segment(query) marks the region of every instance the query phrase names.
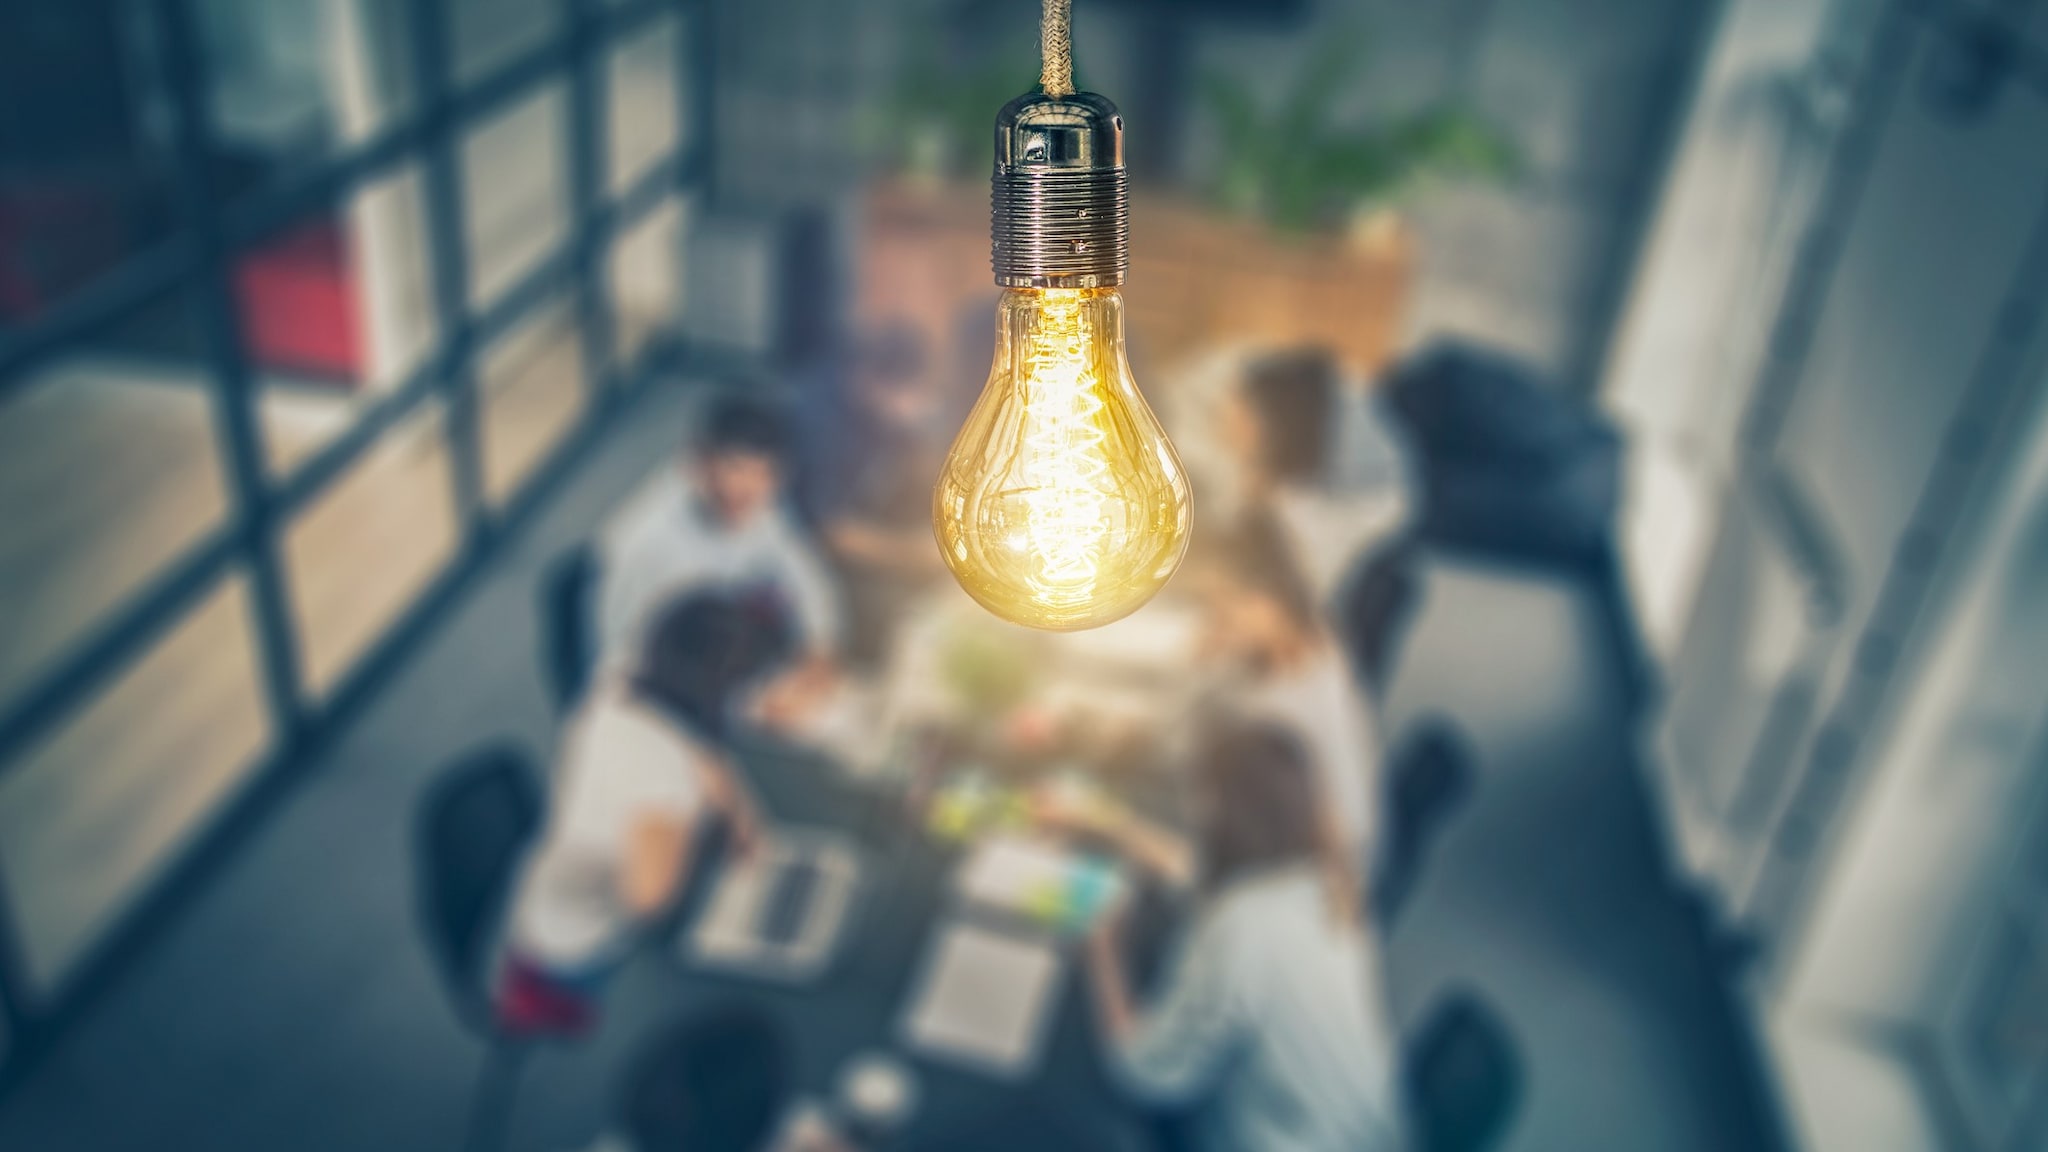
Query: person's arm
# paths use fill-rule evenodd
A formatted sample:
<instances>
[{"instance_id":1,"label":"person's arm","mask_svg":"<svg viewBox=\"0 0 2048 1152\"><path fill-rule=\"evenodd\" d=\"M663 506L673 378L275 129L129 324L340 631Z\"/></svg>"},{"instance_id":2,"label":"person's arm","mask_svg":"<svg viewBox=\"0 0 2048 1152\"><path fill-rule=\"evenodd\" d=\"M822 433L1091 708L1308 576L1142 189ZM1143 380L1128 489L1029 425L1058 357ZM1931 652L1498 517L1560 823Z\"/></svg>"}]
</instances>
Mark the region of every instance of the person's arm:
<instances>
[{"instance_id":1,"label":"person's arm","mask_svg":"<svg viewBox=\"0 0 2048 1152\"><path fill-rule=\"evenodd\" d=\"M598 606L599 658L602 664L615 666L623 655L631 653L633 634L642 606L646 599L643 587L646 563L636 540L629 536L602 554L599 571Z\"/></svg>"},{"instance_id":2,"label":"person's arm","mask_svg":"<svg viewBox=\"0 0 2048 1152\"><path fill-rule=\"evenodd\" d=\"M812 653L765 683L750 703L750 719L770 729L788 732L801 732L805 724L828 700L839 683L839 668L827 655Z\"/></svg>"},{"instance_id":3,"label":"person's arm","mask_svg":"<svg viewBox=\"0 0 2048 1152\"><path fill-rule=\"evenodd\" d=\"M840 648L841 626L837 591L826 569L794 524L785 517L776 550L778 577L791 604L806 651L806 663L830 663Z\"/></svg>"},{"instance_id":4,"label":"person's arm","mask_svg":"<svg viewBox=\"0 0 2048 1152\"><path fill-rule=\"evenodd\" d=\"M1040 823L1055 829L1094 836L1107 842L1119 854L1169 887L1180 889L1191 888L1197 876L1193 848L1185 836L1149 820L1114 799L1091 790L1081 795L1056 786L1041 790L1034 798L1035 814Z\"/></svg>"},{"instance_id":5,"label":"person's arm","mask_svg":"<svg viewBox=\"0 0 2048 1152\"><path fill-rule=\"evenodd\" d=\"M1135 1003L1124 962L1120 917L1110 916L1091 938L1088 949L1088 971L1097 1028L1117 1077L1134 1095L1159 1105L1183 1104L1196 1099L1216 1081L1239 1038L1238 1013L1231 997L1229 940L1208 918L1197 926L1169 976L1164 995L1143 1010Z\"/></svg>"},{"instance_id":6,"label":"person's arm","mask_svg":"<svg viewBox=\"0 0 2048 1152\"><path fill-rule=\"evenodd\" d=\"M742 857L752 854L762 843L766 835L760 806L747 782L725 757L706 755L703 760L706 804L727 821L732 851Z\"/></svg>"},{"instance_id":7,"label":"person's arm","mask_svg":"<svg viewBox=\"0 0 2048 1152\"><path fill-rule=\"evenodd\" d=\"M1102 915L1102 921L1088 939L1088 975L1098 1032L1109 1047L1119 1048L1128 1041L1136 1026L1136 1012L1123 953L1124 913L1120 909Z\"/></svg>"},{"instance_id":8,"label":"person's arm","mask_svg":"<svg viewBox=\"0 0 2048 1152\"><path fill-rule=\"evenodd\" d=\"M635 820L630 829L625 866L620 876L621 900L637 917L651 917L666 907L681 890L689 860L691 837L689 823L666 815L650 815Z\"/></svg>"},{"instance_id":9,"label":"person's arm","mask_svg":"<svg viewBox=\"0 0 2048 1152\"><path fill-rule=\"evenodd\" d=\"M1193 849L1186 837L1120 806L1117 817L1109 827L1108 835L1126 857L1138 866L1152 873L1166 885L1179 889L1191 888L1197 876Z\"/></svg>"},{"instance_id":10,"label":"person's arm","mask_svg":"<svg viewBox=\"0 0 2048 1152\"><path fill-rule=\"evenodd\" d=\"M1366 878L1359 872L1365 861L1355 857L1337 824L1334 814L1326 806L1319 815L1320 860L1334 915L1342 922L1351 923L1358 920L1366 895Z\"/></svg>"},{"instance_id":11,"label":"person's arm","mask_svg":"<svg viewBox=\"0 0 2048 1152\"><path fill-rule=\"evenodd\" d=\"M824 528L825 543L844 562L861 567L910 576L921 576L940 570L942 562L928 529L899 528L858 517L849 516L835 519Z\"/></svg>"}]
</instances>

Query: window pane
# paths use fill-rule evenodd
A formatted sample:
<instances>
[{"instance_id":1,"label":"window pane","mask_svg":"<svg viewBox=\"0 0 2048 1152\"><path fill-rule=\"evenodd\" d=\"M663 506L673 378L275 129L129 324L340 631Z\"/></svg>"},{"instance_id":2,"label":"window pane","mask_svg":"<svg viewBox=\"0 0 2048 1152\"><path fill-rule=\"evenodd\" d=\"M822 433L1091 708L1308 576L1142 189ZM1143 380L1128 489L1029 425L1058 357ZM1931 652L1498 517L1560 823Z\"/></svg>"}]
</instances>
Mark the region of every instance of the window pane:
<instances>
[{"instance_id":1,"label":"window pane","mask_svg":"<svg viewBox=\"0 0 2048 1152\"><path fill-rule=\"evenodd\" d=\"M471 84L544 44L560 32L561 0L446 0L452 25L455 81L459 85Z\"/></svg>"},{"instance_id":2,"label":"window pane","mask_svg":"<svg viewBox=\"0 0 2048 1152\"><path fill-rule=\"evenodd\" d=\"M363 185L341 208L317 214L239 256L235 276L244 343L259 386L270 468L284 474L354 423L362 409L410 377L426 361L437 335L428 264L421 181L410 165Z\"/></svg>"},{"instance_id":3,"label":"window pane","mask_svg":"<svg viewBox=\"0 0 2048 1152\"><path fill-rule=\"evenodd\" d=\"M214 132L221 154L218 169L231 194L269 183L396 124L412 111L415 102L407 7L403 0L201 0L198 10Z\"/></svg>"},{"instance_id":4,"label":"window pane","mask_svg":"<svg viewBox=\"0 0 2048 1152\"><path fill-rule=\"evenodd\" d=\"M467 248L471 265L471 301L484 307L562 244L567 230L567 189L562 157L565 94L557 82L477 128L464 139L462 152Z\"/></svg>"},{"instance_id":5,"label":"window pane","mask_svg":"<svg viewBox=\"0 0 2048 1152\"><path fill-rule=\"evenodd\" d=\"M0 19L0 196L0 333L27 326L36 317L132 260L160 253L174 226L173 165L161 119L147 116L140 94L150 82L146 63L135 50L122 6L100 3L9 3Z\"/></svg>"},{"instance_id":6,"label":"window pane","mask_svg":"<svg viewBox=\"0 0 2048 1152\"><path fill-rule=\"evenodd\" d=\"M506 502L571 428L582 410L586 393L582 342L573 311L564 297L539 306L533 316L498 340L481 359L479 373L483 412L485 485L488 497L494 504Z\"/></svg>"},{"instance_id":7,"label":"window pane","mask_svg":"<svg viewBox=\"0 0 2048 1152\"><path fill-rule=\"evenodd\" d=\"M359 462L299 515L286 532L284 550L306 682L314 693L326 693L454 556L458 534L440 402L429 399L417 413L393 426Z\"/></svg>"},{"instance_id":8,"label":"window pane","mask_svg":"<svg viewBox=\"0 0 2048 1152\"><path fill-rule=\"evenodd\" d=\"M677 142L678 109L675 76L680 25L675 17L658 20L641 33L612 49L607 66L609 180L613 192L626 191L637 177L670 153Z\"/></svg>"},{"instance_id":9,"label":"window pane","mask_svg":"<svg viewBox=\"0 0 2048 1152\"><path fill-rule=\"evenodd\" d=\"M56 983L220 804L271 744L272 736L256 661L245 581L237 574L226 579L168 634L75 716L0 775L0 864L33 981L44 991Z\"/></svg>"},{"instance_id":10,"label":"window pane","mask_svg":"<svg viewBox=\"0 0 2048 1152\"><path fill-rule=\"evenodd\" d=\"M0 391L0 638L0 702L16 696L56 658L157 573L227 519L230 500L217 449L213 377L196 354L190 313L181 299L165 298L124 326Z\"/></svg>"},{"instance_id":11,"label":"window pane","mask_svg":"<svg viewBox=\"0 0 2048 1152\"><path fill-rule=\"evenodd\" d=\"M615 239L611 252L609 271L615 322L615 339L619 364L631 369L652 342L677 329L682 303L681 259L687 220L687 202L672 196Z\"/></svg>"}]
</instances>

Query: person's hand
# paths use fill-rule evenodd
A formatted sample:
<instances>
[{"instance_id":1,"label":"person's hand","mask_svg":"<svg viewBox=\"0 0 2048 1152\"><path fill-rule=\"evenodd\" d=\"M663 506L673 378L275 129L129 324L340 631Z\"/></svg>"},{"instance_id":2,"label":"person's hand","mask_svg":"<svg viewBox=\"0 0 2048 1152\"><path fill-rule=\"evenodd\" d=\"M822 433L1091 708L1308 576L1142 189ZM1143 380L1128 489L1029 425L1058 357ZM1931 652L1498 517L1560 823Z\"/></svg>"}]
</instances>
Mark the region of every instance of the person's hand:
<instances>
[{"instance_id":1,"label":"person's hand","mask_svg":"<svg viewBox=\"0 0 2048 1152\"><path fill-rule=\"evenodd\" d=\"M755 721L771 728L795 728L820 708L837 683L837 674L830 662L812 658L765 684L754 700L751 711Z\"/></svg>"},{"instance_id":2,"label":"person's hand","mask_svg":"<svg viewBox=\"0 0 2048 1152\"><path fill-rule=\"evenodd\" d=\"M1041 827L1058 832L1112 836L1120 825L1120 810L1114 802L1089 783L1074 779L1059 779L1040 786L1033 791L1030 800L1032 818Z\"/></svg>"},{"instance_id":3,"label":"person's hand","mask_svg":"<svg viewBox=\"0 0 2048 1152\"><path fill-rule=\"evenodd\" d=\"M1001 738L1005 746L1013 752L1029 755L1045 753L1055 745L1060 734L1060 719L1052 710L1038 705L1024 705L1013 709L1004 717L1001 727Z\"/></svg>"},{"instance_id":4,"label":"person's hand","mask_svg":"<svg viewBox=\"0 0 2048 1152\"><path fill-rule=\"evenodd\" d=\"M1087 948L1091 962L1103 966L1120 974L1124 940L1133 900L1129 893L1124 893L1097 914L1087 933Z\"/></svg>"},{"instance_id":5,"label":"person's hand","mask_svg":"<svg viewBox=\"0 0 2048 1152\"><path fill-rule=\"evenodd\" d=\"M757 802L747 789L728 773L726 787L720 805L726 823L728 838L728 850L735 859L743 861L753 859L765 846L768 839L768 829Z\"/></svg>"}]
</instances>

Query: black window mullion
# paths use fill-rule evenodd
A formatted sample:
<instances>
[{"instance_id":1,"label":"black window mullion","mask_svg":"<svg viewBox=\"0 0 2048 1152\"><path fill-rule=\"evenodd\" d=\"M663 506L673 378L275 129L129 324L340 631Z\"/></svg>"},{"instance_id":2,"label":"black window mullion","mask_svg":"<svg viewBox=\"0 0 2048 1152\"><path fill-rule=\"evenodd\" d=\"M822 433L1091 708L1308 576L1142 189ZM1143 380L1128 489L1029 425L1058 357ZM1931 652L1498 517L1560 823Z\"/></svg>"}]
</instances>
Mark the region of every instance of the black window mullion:
<instances>
[{"instance_id":1,"label":"black window mullion","mask_svg":"<svg viewBox=\"0 0 2048 1152\"><path fill-rule=\"evenodd\" d=\"M204 82L205 72L191 0L162 0L159 44L174 111L178 202L184 228L195 239L197 306L205 348L212 362L217 445L236 508L237 549L248 571L264 687L279 746L295 747L305 729L306 711L297 662L296 643L283 579L279 533L258 409L257 381L249 363L233 277L232 254L225 244L220 215L220 195L212 180L214 145Z\"/></svg>"},{"instance_id":2,"label":"black window mullion","mask_svg":"<svg viewBox=\"0 0 2048 1152\"><path fill-rule=\"evenodd\" d=\"M714 19L714 5L703 0L675 0L683 33L678 38L677 97L681 105L678 123L688 130L688 152L677 156L676 173L679 190L686 192L694 186L705 190L707 203L715 193L716 71L718 29Z\"/></svg>"},{"instance_id":3,"label":"black window mullion","mask_svg":"<svg viewBox=\"0 0 2048 1152\"><path fill-rule=\"evenodd\" d=\"M572 48L570 98L565 154L569 161L575 280L586 386L599 401L614 393L613 311L604 257L609 236L607 127L616 110L607 108L604 80L612 47L596 0L563 0Z\"/></svg>"},{"instance_id":4,"label":"black window mullion","mask_svg":"<svg viewBox=\"0 0 2048 1152\"><path fill-rule=\"evenodd\" d=\"M32 1011L29 978L25 956L4 877L0 874L0 1024L4 1024L5 1044L0 1049L0 1089L10 1084L16 1070L25 1066L24 1053L42 1040L42 1020Z\"/></svg>"},{"instance_id":5,"label":"black window mullion","mask_svg":"<svg viewBox=\"0 0 2048 1152\"><path fill-rule=\"evenodd\" d=\"M268 784L283 785L300 759L344 713L347 691L316 704L307 699L283 561L283 535L293 516L335 484L367 447L437 391L444 398L453 485L465 530L462 555L346 683L359 690L439 613L489 554L500 525L484 498L477 350L491 329L530 307L534 293L516 288L487 313L470 304L471 264L459 148L467 125L568 66L571 86L568 151L573 212L572 248L529 276L528 285L574 283L589 385L603 394L591 416L611 407L628 366L617 364L607 255L627 201L648 209L658 181L684 192L710 178L716 36L705 0L648 0L628 13L602 11L600 0L560 0L570 15L567 38L462 93L454 85L449 0L421 0L409 5L418 104L413 120L331 158L315 173L227 205L214 176L215 139L195 0L146 0L171 99L180 228L164 248L65 305L29 332L0 340L0 361L21 369L115 323L158 293L189 283L208 365L217 451L233 503L230 523L102 627L85 651L37 688L26 708L0 713L0 771L19 766L17 755L188 613L193 602L237 565L245 567L265 700L276 736L261 768ZM307 211L316 210L417 151L422 172L433 302L440 339L423 373L289 479L271 480L260 408L261 383L248 351L233 273L237 252ZM188 896L199 872L181 864L148 890L140 907L118 918L111 944L86 957L86 972L45 993L31 981L21 930L0 877L0 1018L7 1022L0 1091L10 1088L149 929L134 927ZM689 143L619 198L610 194L606 73L610 44L670 10L679 16L677 101ZM244 826L281 788L268 788L238 804L235 825ZM239 833L215 828L204 855Z\"/></svg>"},{"instance_id":6,"label":"black window mullion","mask_svg":"<svg viewBox=\"0 0 2048 1152\"><path fill-rule=\"evenodd\" d=\"M490 514L483 494L481 433L474 352L475 327L469 300L469 269L461 177L456 158L462 124L454 117L453 56L447 0L419 0L410 6L415 72L424 144L422 167L428 253L440 341L435 361L447 405L444 426L449 445L458 514L464 527L464 551L473 552L491 532Z\"/></svg>"}]
</instances>

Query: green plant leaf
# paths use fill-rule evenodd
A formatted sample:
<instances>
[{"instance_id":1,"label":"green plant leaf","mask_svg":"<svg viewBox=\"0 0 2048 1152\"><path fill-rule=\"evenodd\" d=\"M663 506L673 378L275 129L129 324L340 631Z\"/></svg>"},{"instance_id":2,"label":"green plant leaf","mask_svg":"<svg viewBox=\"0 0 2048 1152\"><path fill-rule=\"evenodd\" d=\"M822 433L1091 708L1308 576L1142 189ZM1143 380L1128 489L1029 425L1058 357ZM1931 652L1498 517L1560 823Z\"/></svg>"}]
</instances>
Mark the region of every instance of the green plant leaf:
<instances>
[{"instance_id":1,"label":"green plant leaf","mask_svg":"<svg viewBox=\"0 0 2048 1152\"><path fill-rule=\"evenodd\" d=\"M1394 126L1392 133L1400 149L1412 158L1412 166L1420 173L1502 181L1515 178L1521 171L1521 156L1513 141L1470 110L1452 105L1445 105L1423 111Z\"/></svg>"},{"instance_id":2,"label":"green plant leaf","mask_svg":"<svg viewBox=\"0 0 2048 1152\"><path fill-rule=\"evenodd\" d=\"M1199 90L1220 136L1220 154L1211 182L1212 194L1227 211L1259 214L1275 229L1298 232L1332 224L1362 201L1391 203L1432 179L1510 180L1520 172L1520 155L1512 141L1472 110L1453 104L1435 106L1370 127L1333 124L1337 102L1367 54L1365 37L1341 28L1321 37L1271 112L1265 110L1247 82L1229 73L1206 76Z\"/></svg>"},{"instance_id":3,"label":"green plant leaf","mask_svg":"<svg viewBox=\"0 0 2048 1152\"><path fill-rule=\"evenodd\" d=\"M1272 142L1264 131L1263 117L1248 87L1235 77L1219 74L1205 77L1199 89L1221 137L1221 155L1213 189L1220 203L1228 210L1248 215L1264 211Z\"/></svg>"}]
</instances>

